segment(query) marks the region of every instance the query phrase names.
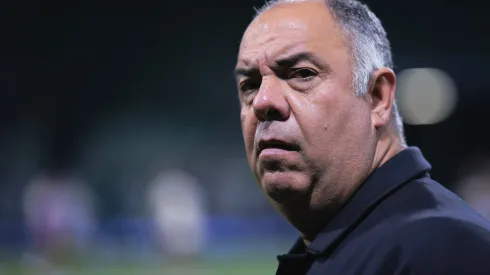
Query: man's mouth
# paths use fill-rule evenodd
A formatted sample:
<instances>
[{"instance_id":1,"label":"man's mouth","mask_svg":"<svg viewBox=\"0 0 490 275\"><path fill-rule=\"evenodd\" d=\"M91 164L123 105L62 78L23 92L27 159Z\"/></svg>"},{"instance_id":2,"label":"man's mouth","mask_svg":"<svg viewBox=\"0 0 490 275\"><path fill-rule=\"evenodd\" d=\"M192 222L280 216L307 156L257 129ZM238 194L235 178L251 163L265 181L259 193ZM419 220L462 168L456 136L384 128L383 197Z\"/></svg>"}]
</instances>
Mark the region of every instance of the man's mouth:
<instances>
[{"instance_id":1,"label":"man's mouth","mask_svg":"<svg viewBox=\"0 0 490 275\"><path fill-rule=\"evenodd\" d=\"M257 150L258 155L259 155L266 152L269 153L280 153L281 151L285 152L290 151L298 151L300 147L292 143L276 139L268 139L266 140L260 140L258 144L258 152Z\"/></svg>"}]
</instances>

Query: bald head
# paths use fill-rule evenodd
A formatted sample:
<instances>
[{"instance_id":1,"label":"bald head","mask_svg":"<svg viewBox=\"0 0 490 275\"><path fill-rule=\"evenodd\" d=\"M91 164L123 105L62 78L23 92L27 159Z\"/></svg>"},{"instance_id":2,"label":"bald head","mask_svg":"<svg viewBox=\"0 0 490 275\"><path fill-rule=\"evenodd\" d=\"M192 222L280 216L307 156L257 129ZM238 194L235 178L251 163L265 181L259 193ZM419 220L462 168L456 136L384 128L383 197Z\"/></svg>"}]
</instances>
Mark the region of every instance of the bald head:
<instances>
[{"instance_id":1,"label":"bald head","mask_svg":"<svg viewBox=\"0 0 490 275\"><path fill-rule=\"evenodd\" d=\"M304 1L302 2L294 3L294 9L290 5L293 3L280 3L273 7L265 10L254 19L248 27L243 36L240 51L248 47L254 47L258 48L271 39L281 39L284 34L303 38L303 41L296 41L296 43L277 43L281 45L290 44L300 44L297 42L304 42L310 39L316 40L323 36L328 36L330 39L323 41L330 44L345 45L346 41L342 38L340 30L337 26L325 4L323 1Z\"/></svg>"}]
</instances>

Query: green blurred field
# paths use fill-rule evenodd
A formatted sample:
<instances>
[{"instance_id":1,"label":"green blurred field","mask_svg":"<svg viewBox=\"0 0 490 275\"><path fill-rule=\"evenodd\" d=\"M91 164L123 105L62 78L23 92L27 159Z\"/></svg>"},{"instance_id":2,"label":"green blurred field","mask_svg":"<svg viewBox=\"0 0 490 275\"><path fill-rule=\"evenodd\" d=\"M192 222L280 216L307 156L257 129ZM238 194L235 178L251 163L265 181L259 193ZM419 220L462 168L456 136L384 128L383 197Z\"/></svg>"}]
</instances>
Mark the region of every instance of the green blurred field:
<instances>
[{"instance_id":1,"label":"green blurred field","mask_svg":"<svg viewBox=\"0 0 490 275\"><path fill-rule=\"evenodd\" d=\"M168 275L248 275L266 275L274 274L276 269L277 265L273 257L266 260L255 260L211 261L204 261L181 264L163 265L159 266L155 265L117 264L94 267L85 266L81 265L76 267L50 268L35 267L27 268L19 264L9 263L0 264L0 274L4 275L52 275L72 275L134 275L159 275L163 274Z\"/></svg>"},{"instance_id":2,"label":"green blurred field","mask_svg":"<svg viewBox=\"0 0 490 275\"><path fill-rule=\"evenodd\" d=\"M223 242L206 250L201 254L186 258L175 258L155 250L148 249L139 251L132 247L120 246L103 249L92 249L77 253L69 253L70 250L63 250L43 256L32 250L19 250L15 253L11 250L0 250L0 275L126 275L159 275L163 274L176 275L264 275L275 274L278 265L276 256L289 249L291 240L282 238L255 239L251 238L232 243L228 242Z\"/></svg>"}]
</instances>

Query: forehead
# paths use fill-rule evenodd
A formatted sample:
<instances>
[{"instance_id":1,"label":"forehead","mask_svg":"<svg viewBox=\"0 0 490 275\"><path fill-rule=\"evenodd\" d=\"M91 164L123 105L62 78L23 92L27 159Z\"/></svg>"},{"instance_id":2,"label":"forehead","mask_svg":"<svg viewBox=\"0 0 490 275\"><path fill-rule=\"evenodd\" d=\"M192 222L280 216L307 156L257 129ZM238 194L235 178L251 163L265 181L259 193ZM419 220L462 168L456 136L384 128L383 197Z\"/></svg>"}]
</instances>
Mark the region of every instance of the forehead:
<instances>
[{"instance_id":1,"label":"forehead","mask_svg":"<svg viewBox=\"0 0 490 275\"><path fill-rule=\"evenodd\" d=\"M308 2L288 3L280 4L268 10L256 18L250 25L244 33L240 47L238 63L248 63L267 58L271 58L291 50L305 51L306 50L318 54L324 54L336 48L343 48L345 43L338 27L328 10L323 1L306 1Z\"/></svg>"}]
</instances>

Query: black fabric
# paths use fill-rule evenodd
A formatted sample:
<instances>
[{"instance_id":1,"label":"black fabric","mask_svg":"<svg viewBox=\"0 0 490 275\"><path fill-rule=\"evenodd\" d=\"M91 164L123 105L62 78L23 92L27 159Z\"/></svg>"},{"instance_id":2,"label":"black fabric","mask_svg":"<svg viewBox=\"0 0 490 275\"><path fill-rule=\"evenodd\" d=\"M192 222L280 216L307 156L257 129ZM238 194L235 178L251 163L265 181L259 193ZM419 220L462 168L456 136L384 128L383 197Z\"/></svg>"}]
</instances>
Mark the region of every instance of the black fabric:
<instances>
[{"instance_id":1,"label":"black fabric","mask_svg":"<svg viewBox=\"0 0 490 275\"><path fill-rule=\"evenodd\" d=\"M375 170L335 217L331 219L310 245L304 246L300 238L288 253L278 257L279 264L276 275L290 274L301 275L328 274L397 275L414 274L490 274L490 245L490 223L474 211L461 199L438 183L430 179L429 172L431 167L417 147L411 147L402 151L379 168Z\"/></svg>"}]
</instances>

